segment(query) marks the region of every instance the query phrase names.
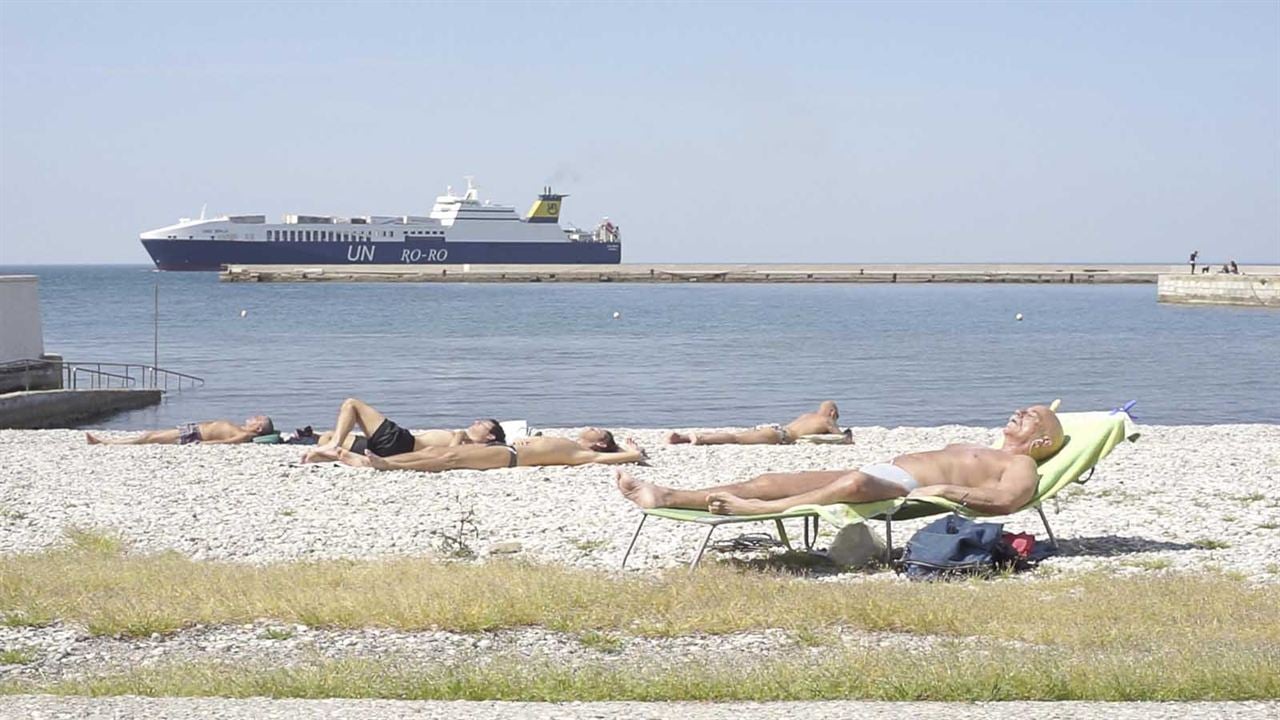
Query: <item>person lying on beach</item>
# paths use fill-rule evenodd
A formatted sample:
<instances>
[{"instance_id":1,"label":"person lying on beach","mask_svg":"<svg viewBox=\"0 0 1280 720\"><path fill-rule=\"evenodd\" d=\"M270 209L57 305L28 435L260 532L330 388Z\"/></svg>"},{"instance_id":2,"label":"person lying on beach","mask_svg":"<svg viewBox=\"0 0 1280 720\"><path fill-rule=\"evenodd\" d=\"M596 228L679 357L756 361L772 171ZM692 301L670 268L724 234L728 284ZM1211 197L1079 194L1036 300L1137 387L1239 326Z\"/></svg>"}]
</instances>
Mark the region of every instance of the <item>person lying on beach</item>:
<instances>
[{"instance_id":1,"label":"person lying on beach","mask_svg":"<svg viewBox=\"0 0 1280 720\"><path fill-rule=\"evenodd\" d=\"M1052 456L1061 448L1064 438L1062 427L1054 411L1039 405L1016 411L1003 429L1004 444L1000 449L956 443L939 450L901 455L888 462L865 465L857 470L843 470L764 474L742 483L694 490L680 490L643 482L626 473L617 471L617 487L626 498L643 508L670 507L704 509L716 514L739 515L781 512L798 505L869 502L904 497L939 496L986 514L1005 514L1016 511L1032 498L1038 484L1036 461Z\"/></svg>"},{"instance_id":2,"label":"person lying on beach","mask_svg":"<svg viewBox=\"0 0 1280 720\"><path fill-rule=\"evenodd\" d=\"M427 448L409 453L384 458L367 451L363 456L346 450L339 450L340 461L353 466L372 467L381 470L413 470L432 472L461 469L484 470L514 467L574 466L593 463L608 464L643 463L648 457L634 440L628 437L620 447L610 431L587 427L580 433L577 440L542 436L518 439L513 445L463 445L439 448Z\"/></svg>"},{"instance_id":3,"label":"person lying on beach","mask_svg":"<svg viewBox=\"0 0 1280 720\"><path fill-rule=\"evenodd\" d=\"M672 431L665 440L670 444L718 445L723 444L792 444L800 437L808 435L841 434L842 432L838 425L839 413L836 402L828 400L820 404L817 411L803 414L785 426L776 424L763 425L751 430L734 433L692 433L683 434ZM852 443L851 433L845 432L846 443Z\"/></svg>"},{"instance_id":4,"label":"person lying on beach","mask_svg":"<svg viewBox=\"0 0 1280 720\"><path fill-rule=\"evenodd\" d=\"M464 430L450 430L434 429L415 434L403 428L366 403L356 398L347 398L341 405L333 431L324 433L318 438L318 445L303 455L302 462L330 462L339 460L338 450L343 449L362 455L367 451L382 457L404 454L432 447L448 447L472 444L505 443L505 434L497 419L480 419ZM352 432L357 425L365 435L357 435Z\"/></svg>"},{"instance_id":5,"label":"person lying on beach","mask_svg":"<svg viewBox=\"0 0 1280 720\"><path fill-rule=\"evenodd\" d=\"M251 442L255 437L275 433L272 419L264 415L258 415L247 419L242 426L227 420L220 420L182 424L173 429L147 431L135 437L124 439L101 438L91 433L85 433L88 444L130 445L145 444L237 444Z\"/></svg>"}]
</instances>

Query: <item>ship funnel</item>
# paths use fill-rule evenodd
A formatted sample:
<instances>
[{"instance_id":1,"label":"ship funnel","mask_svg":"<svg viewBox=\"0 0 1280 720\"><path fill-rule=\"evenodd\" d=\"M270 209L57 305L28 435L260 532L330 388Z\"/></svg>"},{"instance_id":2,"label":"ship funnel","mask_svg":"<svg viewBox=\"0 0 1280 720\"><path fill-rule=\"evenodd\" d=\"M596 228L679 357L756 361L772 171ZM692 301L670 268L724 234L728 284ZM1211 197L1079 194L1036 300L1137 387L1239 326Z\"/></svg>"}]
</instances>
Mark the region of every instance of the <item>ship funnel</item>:
<instances>
[{"instance_id":1,"label":"ship funnel","mask_svg":"<svg viewBox=\"0 0 1280 720\"><path fill-rule=\"evenodd\" d=\"M544 186L543 191L534 202L529 211L526 218L529 223L558 223L562 199L569 195L553 193L550 186Z\"/></svg>"}]
</instances>

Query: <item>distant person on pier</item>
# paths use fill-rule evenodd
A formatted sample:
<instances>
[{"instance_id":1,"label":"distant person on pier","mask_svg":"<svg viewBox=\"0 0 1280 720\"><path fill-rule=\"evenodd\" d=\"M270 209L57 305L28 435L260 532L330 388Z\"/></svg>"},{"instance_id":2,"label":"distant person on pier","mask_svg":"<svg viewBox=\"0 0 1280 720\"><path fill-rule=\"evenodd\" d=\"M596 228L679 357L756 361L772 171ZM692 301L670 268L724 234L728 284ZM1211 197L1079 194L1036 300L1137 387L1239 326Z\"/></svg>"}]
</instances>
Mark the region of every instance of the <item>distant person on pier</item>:
<instances>
[{"instance_id":1,"label":"distant person on pier","mask_svg":"<svg viewBox=\"0 0 1280 720\"><path fill-rule=\"evenodd\" d=\"M1190 269L1191 274L1195 274L1196 263L1199 253L1197 249L1190 254L1189 262L1191 270Z\"/></svg>"},{"instance_id":2,"label":"distant person on pier","mask_svg":"<svg viewBox=\"0 0 1280 720\"><path fill-rule=\"evenodd\" d=\"M347 450L362 456L366 450L377 456L385 457L409 453L427 448L451 447L465 445L501 444L505 442L505 434L497 419L482 419L461 430L434 429L415 434L393 422L373 407L356 398L348 398L341 405L333 431L324 433L319 437L317 446L303 456L302 463L339 461L339 450ZM352 433L357 426L364 432L363 436Z\"/></svg>"},{"instance_id":3,"label":"distant person on pier","mask_svg":"<svg viewBox=\"0 0 1280 720\"><path fill-rule=\"evenodd\" d=\"M575 441L567 438L539 436L519 439L511 446L498 444L482 445L475 444L446 447L430 447L403 454L381 457L371 451L360 454L345 450L338 450L341 462L358 467L372 467L379 470L414 470L426 472L438 472L461 469L482 470L518 467L573 466L596 463L603 464L644 463L648 455L629 437L620 447L610 431L597 428L585 428Z\"/></svg>"},{"instance_id":4,"label":"distant person on pier","mask_svg":"<svg viewBox=\"0 0 1280 720\"><path fill-rule=\"evenodd\" d=\"M839 414L838 407L834 401L829 400L821 403L816 412L804 413L786 425L773 424L760 426L751 430L733 433L670 433L665 440L670 444L718 445L727 444L749 445L756 444L784 445L794 443L799 437L807 435L836 434L843 433L838 424ZM852 443L851 433L845 432L846 442Z\"/></svg>"},{"instance_id":5,"label":"distant person on pier","mask_svg":"<svg viewBox=\"0 0 1280 720\"><path fill-rule=\"evenodd\" d=\"M151 444L176 444L181 445L201 443L208 444L238 444L251 442L256 437L275 433L272 419L264 415L259 415L247 419L242 426L227 420L185 423L173 429L148 431L132 438L124 439L114 439L102 438L91 433L85 433L88 444L130 445Z\"/></svg>"}]
</instances>

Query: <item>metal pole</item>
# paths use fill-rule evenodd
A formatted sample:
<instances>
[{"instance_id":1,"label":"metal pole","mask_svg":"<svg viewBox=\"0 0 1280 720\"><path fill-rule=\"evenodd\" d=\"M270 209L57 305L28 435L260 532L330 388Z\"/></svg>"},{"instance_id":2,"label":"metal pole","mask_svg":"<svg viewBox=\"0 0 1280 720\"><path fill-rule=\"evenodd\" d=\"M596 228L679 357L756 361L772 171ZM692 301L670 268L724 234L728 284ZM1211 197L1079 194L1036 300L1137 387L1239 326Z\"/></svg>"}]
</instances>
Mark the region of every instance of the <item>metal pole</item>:
<instances>
[{"instance_id":1,"label":"metal pole","mask_svg":"<svg viewBox=\"0 0 1280 720\"><path fill-rule=\"evenodd\" d=\"M642 528L647 519L648 515L642 513L641 519L635 531L622 560L620 569L625 569L627 561L630 555Z\"/></svg>"},{"instance_id":2,"label":"metal pole","mask_svg":"<svg viewBox=\"0 0 1280 720\"><path fill-rule=\"evenodd\" d=\"M155 277L154 292L153 321L153 379L152 386L156 385L154 376L158 365L158 317L159 295L158 272Z\"/></svg>"}]
</instances>

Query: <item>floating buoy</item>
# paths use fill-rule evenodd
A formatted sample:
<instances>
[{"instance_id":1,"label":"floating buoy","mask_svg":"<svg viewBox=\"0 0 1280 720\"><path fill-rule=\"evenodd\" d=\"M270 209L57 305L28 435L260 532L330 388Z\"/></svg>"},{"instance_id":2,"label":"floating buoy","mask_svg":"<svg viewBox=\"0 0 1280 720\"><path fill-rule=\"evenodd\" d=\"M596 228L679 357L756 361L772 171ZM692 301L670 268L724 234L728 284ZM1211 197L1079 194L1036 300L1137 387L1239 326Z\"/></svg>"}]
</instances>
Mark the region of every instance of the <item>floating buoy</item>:
<instances>
[{"instance_id":1,"label":"floating buoy","mask_svg":"<svg viewBox=\"0 0 1280 720\"><path fill-rule=\"evenodd\" d=\"M620 319L621 315L621 313L617 311L615 311L612 316L614 320L619 319Z\"/></svg>"},{"instance_id":2,"label":"floating buoy","mask_svg":"<svg viewBox=\"0 0 1280 720\"><path fill-rule=\"evenodd\" d=\"M247 316L247 309L242 309L240 312L240 317L243 318Z\"/></svg>"},{"instance_id":3,"label":"floating buoy","mask_svg":"<svg viewBox=\"0 0 1280 720\"><path fill-rule=\"evenodd\" d=\"M1022 321L1024 317L1022 313L1017 313L1015 316L1015 320L1020 321Z\"/></svg>"}]
</instances>

